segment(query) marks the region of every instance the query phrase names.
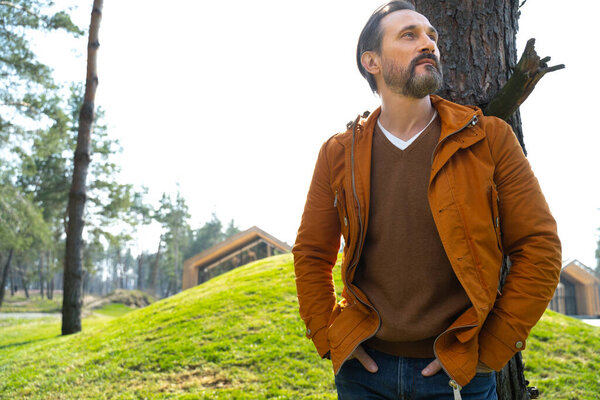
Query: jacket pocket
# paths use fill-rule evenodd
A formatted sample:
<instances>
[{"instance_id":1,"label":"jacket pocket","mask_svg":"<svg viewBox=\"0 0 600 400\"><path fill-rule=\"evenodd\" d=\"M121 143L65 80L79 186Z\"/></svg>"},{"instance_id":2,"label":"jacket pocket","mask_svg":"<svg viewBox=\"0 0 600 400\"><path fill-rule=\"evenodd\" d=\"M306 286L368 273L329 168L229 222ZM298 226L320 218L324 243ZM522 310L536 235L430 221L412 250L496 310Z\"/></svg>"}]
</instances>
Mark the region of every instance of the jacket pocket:
<instances>
[{"instance_id":1,"label":"jacket pocket","mask_svg":"<svg viewBox=\"0 0 600 400\"><path fill-rule=\"evenodd\" d=\"M499 195L495 184L492 183L490 194L490 199L492 215L492 221L497 241L498 247L503 252L502 241L502 234L500 225L501 223L500 219L499 206Z\"/></svg>"},{"instance_id":2,"label":"jacket pocket","mask_svg":"<svg viewBox=\"0 0 600 400\"><path fill-rule=\"evenodd\" d=\"M342 233L344 240L344 248L349 248L350 244L349 239L349 219L347 211L346 206L345 192L343 186L341 186L335 190L334 205L337 209Z\"/></svg>"},{"instance_id":3,"label":"jacket pocket","mask_svg":"<svg viewBox=\"0 0 600 400\"><path fill-rule=\"evenodd\" d=\"M362 311L354 304L350 304L342 309L338 316L333 321L331 325L329 326L327 334L331 349L336 349L355 329L359 327L364 320L369 316Z\"/></svg>"}]
</instances>

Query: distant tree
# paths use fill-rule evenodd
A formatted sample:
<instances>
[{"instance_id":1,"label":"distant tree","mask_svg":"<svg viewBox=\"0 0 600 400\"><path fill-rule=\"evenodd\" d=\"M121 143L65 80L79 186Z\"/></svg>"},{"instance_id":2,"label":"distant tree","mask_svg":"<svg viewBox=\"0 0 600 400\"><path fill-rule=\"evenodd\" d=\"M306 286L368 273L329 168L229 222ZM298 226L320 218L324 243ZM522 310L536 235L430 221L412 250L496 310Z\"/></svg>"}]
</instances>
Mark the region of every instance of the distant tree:
<instances>
[{"instance_id":1,"label":"distant tree","mask_svg":"<svg viewBox=\"0 0 600 400\"><path fill-rule=\"evenodd\" d=\"M183 269L183 262L185 250L188 246L189 239L191 235L191 230L188 222L190 217L186 203L180 192L177 192L174 200L165 193L162 197L160 202L160 206L156 214L156 218L161 224L163 228L162 240L165 245L165 253L163 258L164 274L168 282L165 293L165 297L172 293L176 292L180 286L180 282Z\"/></svg>"},{"instance_id":2,"label":"distant tree","mask_svg":"<svg viewBox=\"0 0 600 400\"><path fill-rule=\"evenodd\" d=\"M137 192L134 194L132 203L130 208L131 214L131 224L137 227L150 224L153 220L153 211L152 207L144 201L144 196L147 192L147 188L143 188L141 192ZM144 260L148 260L148 255L141 251L139 252L137 262L136 285L136 290L142 290L144 287Z\"/></svg>"},{"instance_id":3,"label":"distant tree","mask_svg":"<svg viewBox=\"0 0 600 400\"><path fill-rule=\"evenodd\" d=\"M123 289L130 289L134 286L130 284L130 280L133 276L135 272L134 271L135 260L132 254L130 246L129 248L128 246L124 254L122 267L123 277Z\"/></svg>"},{"instance_id":4,"label":"distant tree","mask_svg":"<svg viewBox=\"0 0 600 400\"><path fill-rule=\"evenodd\" d=\"M0 1L0 68L2 79L0 87L0 150L4 150L10 144L8 151L0 154L0 173L14 172L14 151L28 148L28 144L24 142L29 130L40 128L47 125L56 111L59 87L53 80L51 68L38 61L31 47L32 32L50 33L58 30L65 31L77 36L83 33L72 21L65 11L57 11L52 0L12 0L14 1ZM15 184L16 176L12 174L10 180L11 184ZM29 198L34 207L37 205L35 199ZM39 277L43 279L43 272Z\"/></svg>"},{"instance_id":5,"label":"distant tree","mask_svg":"<svg viewBox=\"0 0 600 400\"><path fill-rule=\"evenodd\" d=\"M7 142L12 134L20 134L31 125L37 125L52 108L48 100L54 97L58 87L53 81L51 68L38 61L35 54L31 48L31 33L36 31L51 32L60 30L65 31L77 36L84 33L74 25L66 11L55 12L56 8L51 0L12 0L0 2L0 68L2 79L0 87L0 147Z\"/></svg>"},{"instance_id":6,"label":"distant tree","mask_svg":"<svg viewBox=\"0 0 600 400\"><path fill-rule=\"evenodd\" d=\"M214 212L210 221L206 222L202 227L194 231L192 241L186 252L185 258L188 258L205 250L221 242L225 237L222 223ZM231 232L236 233L233 231L238 229L234 226L231 226Z\"/></svg>"},{"instance_id":7,"label":"distant tree","mask_svg":"<svg viewBox=\"0 0 600 400\"><path fill-rule=\"evenodd\" d=\"M138 256L137 263L137 272L136 277L137 275L136 290L142 290L146 289L146 284L148 281L149 268L149 264L151 260L150 254L145 251L141 251Z\"/></svg>"},{"instance_id":8,"label":"distant tree","mask_svg":"<svg viewBox=\"0 0 600 400\"><path fill-rule=\"evenodd\" d=\"M233 219L231 219L224 233L225 239L230 237L240 232L239 228L235 225L235 223Z\"/></svg>"},{"instance_id":9,"label":"distant tree","mask_svg":"<svg viewBox=\"0 0 600 400\"><path fill-rule=\"evenodd\" d=\"M99 45L98 34L102 13L103 0L94 0L89 32L86 86L83 105L80 112L78 137L74 160L73 177L68 206L68 215L64 280L63 289L62 334L65 335L81 331L82 283L82 236L84 224L83 218L86 196L86 180L88 167L90 160L90 141L95 109L94 102L98 80L96 68L96 58Z\"/></svg>"},{"instance_id":10,"label":"distant tree","mask_svg":"<svg viewBox=\"0 0 600 400\"><path fill-rule=\"evenodd\" d=\"M49 235L48 228L44 222L41 214L38 208L32 203L30 199L15 187L9 184L0 182L0 227L0 252L7 254L6 261L2 268L0 276L0 307L5 296L5 288L11 263L19 256L23 257L28 251L35 250L38 246L44 246ZM23 275L21 277L23 281Z\"/></svg>"},{"instance_id":11,"label":"distant tree","mask_svg":"<svg viewBox=\"0 0 600 400\"><path fill-rule=\"evenodd\" d=\"M163 245L163 240L162 235L159 239L157 252L154 255L151 268L148 285L148 289L154 296L157 292L158 278L158 274L160 262L161 252Z\"/></svg>"}]
</instances>

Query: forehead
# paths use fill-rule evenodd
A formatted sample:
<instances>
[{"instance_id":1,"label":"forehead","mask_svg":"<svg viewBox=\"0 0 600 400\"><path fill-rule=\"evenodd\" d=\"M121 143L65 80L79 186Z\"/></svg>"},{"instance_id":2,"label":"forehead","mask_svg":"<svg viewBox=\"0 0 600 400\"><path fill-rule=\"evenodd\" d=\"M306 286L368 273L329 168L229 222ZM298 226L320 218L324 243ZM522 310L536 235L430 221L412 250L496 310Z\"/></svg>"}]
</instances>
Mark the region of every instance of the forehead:
<instances>
[{"instance_id":1,"label":"forehead","mask_svg":"<svg viewBox=\"0 0 600 400\"><path fill-rule=\"evenodd\" d=\"M381 21L381 30L384 36L389 32L396 32L408 26L421 26L427 29L433 28L428 19L423 15L411 10L399 10L386 15Z\"/></svg>"}]
</instances>

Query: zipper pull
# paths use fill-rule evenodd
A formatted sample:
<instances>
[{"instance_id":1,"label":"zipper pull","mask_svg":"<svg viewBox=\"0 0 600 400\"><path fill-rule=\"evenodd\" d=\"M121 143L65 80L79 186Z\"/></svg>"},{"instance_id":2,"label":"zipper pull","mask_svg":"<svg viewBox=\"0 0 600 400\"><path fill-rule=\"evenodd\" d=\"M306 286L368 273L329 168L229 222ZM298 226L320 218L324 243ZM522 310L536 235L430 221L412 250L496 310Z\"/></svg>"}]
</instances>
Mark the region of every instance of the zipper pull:
<instances>
[{"instance_id":1,"label":"zipper pull","mask_svg":"<svg viewBox=\"0 0 600 400\"><path fill-rule=\"evenodd\" d=\"M338 196L338 192L336 189L334 201L333 207L334 205L334 208L337 207Z\"/></svg>"},{"instance_id":2,"label":"zipper pull","mask_svg":"<svg viewBox=\"0 0 600 400\"><path fill-rule=\"evenodd\" d=\"M460 390L463 388L453 379L449 381L449 386L451 386L453 390L454 400L462 400L462 398L460 394Z\"/></svg>"}]
</instances>

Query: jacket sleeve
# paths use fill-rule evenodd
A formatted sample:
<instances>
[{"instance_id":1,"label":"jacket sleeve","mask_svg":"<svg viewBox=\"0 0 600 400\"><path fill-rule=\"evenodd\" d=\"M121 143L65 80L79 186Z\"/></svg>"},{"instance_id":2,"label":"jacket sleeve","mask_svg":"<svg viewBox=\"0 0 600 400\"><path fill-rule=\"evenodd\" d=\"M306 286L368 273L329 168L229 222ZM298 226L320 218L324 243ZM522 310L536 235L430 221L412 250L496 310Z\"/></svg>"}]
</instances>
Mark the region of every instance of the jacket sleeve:
<instances>
[{"instance_id":1,"label":"jacket sleeve","mask_svg":"<svg viewBox=\"0 0 600 400\"><path fill-rule=\"evenodd\" d=\"M330 169L327 157L327 147L329 142L325 142L320 151L307 197L301 223L293 249L295 273L300 315L306 325L306 336L312 339L321 357L325 357L330 349L327 337L327 326L333 309L336 303L336 298L332 270L337 259L337 255L340 245L341 230L330 182Z\"/></svg>"},{"instance_id":2,"label":"jacket sleeve","mask_svg":"<svg viewBox=\"0 0 600 400\"><path fill-rule=\"evenodd\" d=\"M529 332L541 317L551 299L558 284L561 267L561 246L557 233L557 227L537 181L510 126L502 121L496 120L496 128L488 136L491 151L496 165L493 179L497 185L504 254L509 255L511 266L501 293L486 320L479 336L480 360L495 370L500 370L516 352L524 349Z\"/></svg>"}]
</instances>

